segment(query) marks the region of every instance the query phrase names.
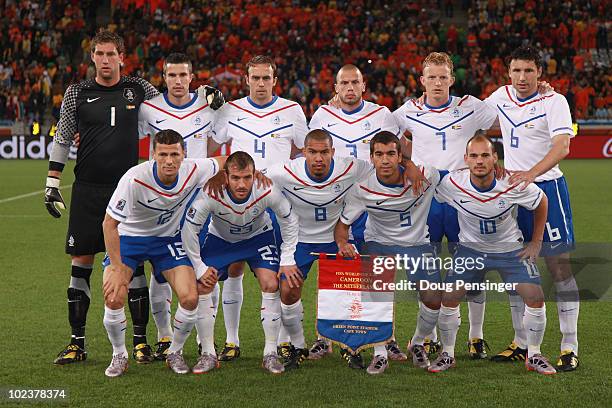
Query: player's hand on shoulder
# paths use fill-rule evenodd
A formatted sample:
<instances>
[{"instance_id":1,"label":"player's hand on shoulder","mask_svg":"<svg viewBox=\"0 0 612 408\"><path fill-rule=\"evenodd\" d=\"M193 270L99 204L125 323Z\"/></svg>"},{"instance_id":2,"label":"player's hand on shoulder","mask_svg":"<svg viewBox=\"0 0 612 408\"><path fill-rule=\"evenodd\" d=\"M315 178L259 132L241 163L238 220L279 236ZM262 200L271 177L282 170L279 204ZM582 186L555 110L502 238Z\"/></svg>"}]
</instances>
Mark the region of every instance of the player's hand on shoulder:
<instances>
[{"instance_id":1,"label":"player's hand on shoulder","mask_svg":"<svg viewBox=\"0 0 612 408\"><path fill-rule=\"evenodd\" d=\"M538 93L544 95L550 92L555 92L554 87L552 87L552 85L545 81L542 81L538 82Z\"/></svg>"},{"instance_id":2,"label":"player's hand on shoulder","mask_svg":"<svg viewBox=\"0 0 612 408\"><path fill-rule=\"evenodd\" d=\"M354 245L350 243L346 242L347 243L339 244L338 246L339 250L338 253L341 257L350 258L354 258L356 257L358 253Z\"/></svg>"},{"instance_id":3,"label":"player's hand on shoulder","mask_svg":"<svg viewBox=\"0 0 612 408\"><path fill-rule=\"evenodd\" d=\"M255 180L257 184L257 188L270 188L273 184L272 180L266 176L261 172L257 169L254 174Z\"/></svg>"},{"instance_id":4,"label":"player's hand on shoulder","mask_svg":"<svg viewBox=\"0 0 612 408\"><path fill-rule=\"evenodd\" d=\"M522 184L519 191L523 191L527 186L535 181L536 174L529 170L527 171L515 171L511 172L511 175L509 181L512 185L518 184Z\"/></svg>"},{"instance_id":5,"label":"player's hand on shoulder","mask_svg":"<svg viewBox=\"0 0 612 408\"><path fill-rule=\"evenodd\" d=\"M213 110L218 110L225 102L224 96L221 91L213 87L206 85L200 86L197 90L199 96L203 96L209 105Z\"/></svg>"},{"instance_id":6,"label":"player's hand on shoulder","mask_svg":"<svg viewBox=\"0 0 612 408\"><path fill-rule=\"evenodd\" d=\"M205 287L210 288L211 288L217 283L218 279L218 272L215 267L210 266L204 273L200 279L197 281Z\"/></svg>"},{"instance_id":7,"label":"player's hand on shoulder","mask_svg":"<svg viewBox=\"0 0 612 408\"><path fill-rule=\"evenodd\" d=\"M416 99L416 103L420 105L424 105L425 103L426 96L426 92L423 92L423 93L420 97Z\"/></svg>"},{"instance_id":8,"label":"player's hand on shoulder","mask_svg":"<svg viewBox=\"0 0 612 408\"><path fill-rule=\"evenodd\" d=\"M424 176L424 171L413 163L412 161L408 161L403 176L403 180L404 186L412 185L412 190L415 195L421 194L424 190L430 183L428 179Z\"/></svg>"},{"instance_id":9,"label":"player's hand on shoulder","mask_svg":"<svg viewBox=\"0 0 612 408\"><path fill-rule=\"evenodd\" d=\"M60 210L65 210L66 208L64 200L59 190L60 179L55 177L47 177L44 199L45 206L49 214L55 218L60 218L61 214Z\"/></svg>"},{"instance_id":10,"label":"player's hand on shoulder","mask_svg":"<svg viewBox=\"0 0 612 408\"><path fill-rule=\"evenodd\" d=\"M338 94L336 94L328 101L328 105L339 109L341 108L341 103Z\"/></svg>"},{"instance_id":11,"label":"player's hand on shoulder","mask_svg":"<svg viewBox=\"0 0 612 408\"><path fill-rule=\"evenodd\" d=\"M283 266L280 266L279 271L277 274L279 281L284 274L290 288L294 288L301 287L303 283L303 278L302 274L297 265L287 265Z\"/></svg>"},{"instance_id":12,"label":"player's hand on shoulder","mask_svg":"<svg viewBox=\"0 0 612 408\"><path fill-rule=\"evenodd\" d=\"M204 191L208 192L209 194L214 196L223 198L224 196L223 190L227 183L227 179L225 171L219 171L217 174L209 179L204 186Z\"/></svg>"}]
</instances>

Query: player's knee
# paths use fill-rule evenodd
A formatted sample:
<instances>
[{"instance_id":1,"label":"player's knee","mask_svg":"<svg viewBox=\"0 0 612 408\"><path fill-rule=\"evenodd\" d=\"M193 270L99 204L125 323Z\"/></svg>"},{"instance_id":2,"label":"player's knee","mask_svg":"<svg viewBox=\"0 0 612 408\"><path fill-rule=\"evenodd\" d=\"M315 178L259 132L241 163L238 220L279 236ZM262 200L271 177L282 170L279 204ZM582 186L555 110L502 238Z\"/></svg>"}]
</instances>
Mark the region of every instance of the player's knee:
<instances>
[{"instance_id":1,"label":"player's knee","mask_svg":"<svg viewBox=\"0 0 612 408\"><path fill-rule=\"evenodd\" d=\"M191 292L179 296L179 303L181 307L187 310L192 310L196 309L198 302L198 292L196 291L189 291Z\"/></svg>"},{"instance_id":2,"label":"player's knee","mask_svg":"<svg viewBox=\"0 0 612 408\"><path fill-rule=\"evenodd\" d=\"M293 304L300 300L301 296L301 294L299 290L299 288L291 288L291 289L283 291L281 291L281 300L283 304L289 305Z\"/></svg>"},{"instance_id":3,"label":"player's knee","mask_svg":"<svg viewBox=\"0 0 612 408\"><path fill-rule=\"evenodd\" d=\"M238 262L230 265L228 269L228 276L234 278L239 277L243 275L243 262Z\"/></svg>"},{"instance_id":4,"label":"player's knee","mask_svg":"<svg viewBox=\"0 0 612 408\"><path fill-rule=\"evenodd\" d=\"M259 281L262 292L271 293L275 292L279 289L279 285L278 280L274 275L264 278L260 278Z\"/></svg>"},{"instance_id":5,"label":"player's knee","mask_svg":"<svg viewBox=\"0 0 612 408\"><path fill-rule=\"evenodd\" d=\"M113 299L109 297L105 297L105 305L109 308L115 310L119 309L124 307L125 303L125 296L118 296Z\"/></svg>"}]
</instances>

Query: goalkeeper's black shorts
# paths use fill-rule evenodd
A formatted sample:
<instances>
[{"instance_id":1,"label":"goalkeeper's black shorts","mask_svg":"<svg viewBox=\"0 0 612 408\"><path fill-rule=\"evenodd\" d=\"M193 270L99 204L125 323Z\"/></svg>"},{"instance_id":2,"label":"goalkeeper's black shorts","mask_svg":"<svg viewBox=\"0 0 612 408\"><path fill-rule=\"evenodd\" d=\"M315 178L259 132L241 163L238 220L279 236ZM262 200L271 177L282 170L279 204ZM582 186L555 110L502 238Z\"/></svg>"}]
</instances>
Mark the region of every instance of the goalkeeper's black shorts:
<instances>
[{"instance_id":1,"label":"goalkeeper's black shorts","mask_svg":"<svg viewBox=\"0 0 612 408\"><path fill-rule=\"evenodd\" d=\"M107 206L116 187L115 185L103 185L80 182L76 181L73 185L69 211L69 220L68 231L66 237L66 253L72 255L92 255L101 252L105 252L104 238L103 234L102 225L105 215Z\"/></svg>"}]
</instances>

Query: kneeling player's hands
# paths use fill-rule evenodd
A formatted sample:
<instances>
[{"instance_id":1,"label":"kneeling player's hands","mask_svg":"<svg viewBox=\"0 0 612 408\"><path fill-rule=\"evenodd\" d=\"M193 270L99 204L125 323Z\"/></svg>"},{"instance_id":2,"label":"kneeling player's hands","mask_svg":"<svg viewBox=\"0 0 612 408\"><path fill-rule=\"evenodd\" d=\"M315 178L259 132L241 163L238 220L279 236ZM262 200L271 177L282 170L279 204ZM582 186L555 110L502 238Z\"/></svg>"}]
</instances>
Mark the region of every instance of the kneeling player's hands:
<instances>
[{"instance_id":1,"label":"kneeling player's hands","mask_svg":"<svg viewBox=\"0 0 612 408\"><path fill-rule=\"evenodd\" d=\"M296 265L290 265L286 266L280 266L277 276L280 281L282 275L284 274L290 288L294 288L301 287L303 283L303 277L301 272Z\"/></svg>"},{"instance_id":2,"label":"kneeling player's hands","mask_svg":"<svg viewBox=\"0 0 612 408\"><path fill-rule=\"evenodd\" d=\"M263 188L261 187L267 188L271 187L273 184L272 180L266 176L258 170L256 170L254 174L255 180L257 183L257 188Z\"/></svg>"},{"instance_id":3,"label":"kneeling player's hands","mask_svg":"<svg viewBox=\"0 0 612 408\"><path fill-rule=\"evenodd\" d=\"M61 218L61 212L58 210L65 210L66 206L63 198L59 190L60 181L59 178L51 177L47 177L45 192L44 201L46 208L50 215L56 218Z\"/></svg>"},{"instance_id":4,"label":"kneeling player's hands","mask_svg":"<svg viewBox=\"0 0 612 408\"><path fill-rule=\"evenodd\" d=\"M131 269L122 263L118 265L111 264L105 271L103 289L104 297L112 302L116 300L123 286L127 290L132 273Z\"/></svg>"},{"instance_id":5,"label":"kneeling player's hands","mask_svg":"<svg viewBox=\"0 0 612 408\"><path fill-rule=\"evenodd\" d=\"M199 96L205 98L210 107L214 110L218 110L225 102L224 96L221 91L211 86L206 85L204 86L200 86L197 90Z\"/></svg>"},{"instance_id":6,"label":"kneeling player's hands","mask_svg":"<svg viewBox=\"0 0 612 408\"><path fill-rule=\"evenodd\" d=\"M341 257L350 258L354 258L356 257L358 253L354 245L350 243L346 242L347 243L339 244L338 246L339 250L338 253Z\"/></svg>"},{"instance_id":7,"label":"kneeling player's hands","mask_svg":"<svg viewBox=\"0 0 612 408\"><path fill-rule=\"evenodd\" d=\"M525 260L532 263L535 263L538 257L542 247L542 240L534 240L529 242L529 243L518 255L521 260Z\"/></svg>"},{"instance_id":8,"label":"kneeling player's hands","mask_svg":"<svg viewBox=\"0 0 612 408\"><path fill-rule=\"evenodd\" d=\"M215 268L211 266L206 270L202 276L198 281L200 283L206 288L210 288L214 287L218 280L218 272Z\"/></svg>"}]
</instances>

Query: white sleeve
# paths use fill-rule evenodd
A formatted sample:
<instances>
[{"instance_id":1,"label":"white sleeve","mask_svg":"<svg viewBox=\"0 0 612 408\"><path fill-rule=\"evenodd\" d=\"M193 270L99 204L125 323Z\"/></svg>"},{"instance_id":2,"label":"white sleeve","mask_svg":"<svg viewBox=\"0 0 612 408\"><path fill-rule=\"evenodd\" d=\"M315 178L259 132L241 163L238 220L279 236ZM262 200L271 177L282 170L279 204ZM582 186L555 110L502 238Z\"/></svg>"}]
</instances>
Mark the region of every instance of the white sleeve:
<instances>
[{"instance_id":1,"label":"white sleeve","mask_svg":"<svg viewBox=\"0 0 612 408\"><path fill-rule=\"evenodd\" d=\"M548 125L551 138L563 134L568 134L572 137L575 137L570 109L566 99L562 94L556 94L548 101L546 101L547 105L546 112L546 118Z\"/></svg>"},{"instance_id":2,"label":"white sleeve","mask_svg":"<svg viewBox=\"0 0 612 408\"><path fill-rule=\"evenodd\" d=\"M308 127L305 115L300 105L293 108L295 112L294 128L293 137L293 142L297 148L302 149L304 146L304 141L305 137L308 132Z\"/></svg>"},{"instance_id":3,"label":"white sleeve","mask_svg":"<svg viewBox=\"0 0 612 408\"><path fill-rule=\"evenodd\" d=\"M538 186L533 183L531 183L523 190L521 192L519 187L512 190L512 201L517 204L529 210L533 210L538 206L542 199L544 193Z\"/></svg>"},{"instance_id":4,"label":"white sleeve","mask_svg":"<svg viewBox=\"0 0 612 408\"><path fill-rule=\"evenodd\" d=\"M346 195L340 219L342 223L346 225L350 225L354 223L361 215L366 209L360 196L359 195L359 190L358 184L354 184L349 190Z\"/></svg>"},{"instance_id":5,"label":"white sleeve","mask_svg":"<svg viewBox=\"0 0 612 408\"><path fill-rule=\"evenodd\" d=\"M208 268L208 267L203 261L201 257L199 239L199 234L210 213L207 203L207 199L204 193L200 192L187 211L184 224L181 230L181 238L183 246L194 268L197 279L200 279Z\"/></svg>"},{"instance_id":6,"label":"white sleeve","mask_svg":"<svg viewBox=\"0 0 612 408\"><path fill-rule=\"evenodd\" d=\"M436 168L428 166L426 166L424 171L424 175L428 180L431 184L432 188L433 187L437 186L440 182L441 180L440 173Z\"/></svg>"},{"instance_id":7,"label":"white sleeve","mask_svg":"<svg viewBox=\"0 0 612 408\"><path fill-rule=\"evenodd\" d=\"M397 120L396 120L394 115L390 112L388 108L384 107L383 112L384 112L383 123L381 131L386 131L390 132L399 137L400 133L400 129L399 129Z\"/></svg>"},{"instance_id":8,"label":"white sleeve","mask_svg":"<svg viewBox=\"0 0 612 408\"><path fill-rule=\"evenodd\" d=\"M322 129L321 122L321 118L322 114L320 112L323 110L319 107L312 116L308 125L308 128L311 130L318 129Z\"/></svg>"},{"instance_id":9,"label":"white sleeve","mask_svg":"<svg viewBox=\"0 0 612 408\"><path fill-rule=\"evenodd\" d=\"M355 166L354 171L355 177L355 181L359 181L364 180L372 170L374 168L370 161L360 160L362 159L351 158Z\"/></svg>"},{"instance_id":10,"label":"white sleeve","mask_svg":"<svg viewBox=\"0 0 612 408\"><path fill-rule=\"evenodd\" d=\"M279 225L283 242L280 249L280 266L296 265L294 255L298 240L299 226L297 214L292 209L291 204L277 188L272 188L272 192L268 201L268 205L274 212Z\"/></svg>"},{"instance_id":11,"label":"white sleeve","mask_svg":"<svg viewBox=\"0 0 612 408\"><path fill-rule=\"evenodd\" d=\"M139 139L143 139L148 135L153 137L156 132L152 129L148 122L148 113L149 111L146 105L142 104L139 110L138 119L138 125Z\"/></svg>"},{"instance_id":12,"label":"white sleeve","mask_svg":"<svg viewBox=\"0 0 612 408\"><path fill-rule=\"evenodd\" d=\"M126 221L130 215L133 205L133 197L134 187L131 182L133 178L129 170L120 180L107 206L106 213L114 219L120 222Z\"/></svg>"},{"instance_id":13,"label":"white sleeve","mask_svg":"<svg viewBox=\"0 0 612 408\"><path fill-rule=\"evenodd\" d=\"M284 163L279 163L260 170L262 174L271 179L275 185L279 187L282 186L285 173L284 167Z\"/></svg>"},{"instance_id":14,"label":"white sleeve","mask_svg":"<svg viewBox=\"0 0 612 408\"><path fill-rule=\"evenodd\" d=\"M479 129L486 130L490 129L493 124L497 118L497 113L496 109L492 107L488 104L486 102L482 101L477 98L471 97L476 100L474 107L475 120Z\"/></svg>"},{"instance_id":15,"label":"white sleeve","mask_svg":"<svg viewBox=\"0 0 612 408\"><path fill-rule=\"evenodd\" d=\"M412 133L414 131L413 130L410 123L407 119L406 121L405 112L405 108L406 104L404 104L394 111L392 114L394 117L399 128L401 134L402 134L407 130ZM405 102L408 103L410 102Z\"/></svg>"},{"instance_id":16,"label":"white sleeve","mask_svg":"<svg viewBox=\"0 0 612 408\"><path fill-rule=\"evenodd\" d=\"M228 123L229 111L231 110L231 106L226 102L219 110L215 121L212 128L211 135L214 141L220 144L228 143L231 139L228 134Z\"/></svg>"},{"instance_id":17,"label":"white sleeve","mask_svg":"<svg viewBox=\"0 0 612 408\"><path fill-rule=\"evenodd\" d=\"M219 165L216 159L212 158L207 158L203 159L193 159L198 167L199 170L198 175L199 178L198 185L205 184L208 180L216 175L219 171Z\"/></svg>"}]
</instances>

